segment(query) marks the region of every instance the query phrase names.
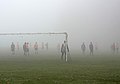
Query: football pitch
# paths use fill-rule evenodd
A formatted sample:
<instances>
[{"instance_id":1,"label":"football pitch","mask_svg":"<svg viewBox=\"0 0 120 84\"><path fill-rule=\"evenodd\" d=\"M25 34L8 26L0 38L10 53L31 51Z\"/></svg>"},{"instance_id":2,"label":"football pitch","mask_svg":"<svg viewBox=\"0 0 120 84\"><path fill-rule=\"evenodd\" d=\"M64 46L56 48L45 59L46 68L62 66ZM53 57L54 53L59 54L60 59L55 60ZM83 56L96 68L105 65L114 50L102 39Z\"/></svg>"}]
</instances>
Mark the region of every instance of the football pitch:
<instances>
[{"instance_id":1,"label":"football pitch","mask_svg":"<svg viewBox=\"0 0 120 84\"><path fill-rule=\"evenodd\" d=\"M120 56L118 55L110 55L104 54L91 56L87 55L86 56L75 54L71 55L71 60L68 62L62 61L60 60L60 56L52 55L48 54L50 55L43 55L25 56L0 56L0 84L120 84Z\"/></svg>"}]
</instances>

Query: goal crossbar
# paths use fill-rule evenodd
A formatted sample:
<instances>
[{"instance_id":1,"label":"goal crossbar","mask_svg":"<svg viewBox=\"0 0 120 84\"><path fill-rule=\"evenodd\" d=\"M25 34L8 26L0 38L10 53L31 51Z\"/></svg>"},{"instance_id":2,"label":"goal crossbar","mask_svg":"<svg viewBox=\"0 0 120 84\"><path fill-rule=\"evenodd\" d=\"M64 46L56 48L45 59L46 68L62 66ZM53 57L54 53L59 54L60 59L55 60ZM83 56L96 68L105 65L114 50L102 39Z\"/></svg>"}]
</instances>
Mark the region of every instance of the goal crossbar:
<instances>
[{"instance_id":1,"label":"goal crossbar","mask_svg":"<svg viewBox=\"0 0 120 84\"><path fill-rule=\"evenodd\" d=\"M50 34L48 35L55 34L61 34L65 35L65 39L66 38L65 40L68 42L68 34L66 32L58 33L54 33L48 32L50 33L0 33L0 35L32 35L45 34Z\"/></svg>"}]
</instances>

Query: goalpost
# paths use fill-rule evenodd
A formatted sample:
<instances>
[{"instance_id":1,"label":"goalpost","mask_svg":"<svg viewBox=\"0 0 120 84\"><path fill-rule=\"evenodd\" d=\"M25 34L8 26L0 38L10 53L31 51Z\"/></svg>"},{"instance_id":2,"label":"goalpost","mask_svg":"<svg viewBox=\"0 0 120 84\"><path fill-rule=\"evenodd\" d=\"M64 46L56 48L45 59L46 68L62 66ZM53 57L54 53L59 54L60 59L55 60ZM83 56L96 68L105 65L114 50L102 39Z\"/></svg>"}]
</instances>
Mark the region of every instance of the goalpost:
<instances>
[{"instance_id":1,"label":"goalpost","mask_svg":"<svg viewBox=\"0 0 120 84\"><path fill-rule=\"evenodd\" d=\"M14 35L14 36L26 36L26 35L64 35L65 38L64 38L64 41L66 41L66 45L68 45L68 35L67 32L61 32L61 33L51 33L50 31L49 33L0 33L0 36L13 36ZM67 54L66 54L66 57L65 57L66 58L65 61L67 62L68 61L68 57ZM68 53L66 52L66 53ZM67 49L67 48L66 49ZM67 51L67 50L66 50Z\"/></svg>"}]
</instances>

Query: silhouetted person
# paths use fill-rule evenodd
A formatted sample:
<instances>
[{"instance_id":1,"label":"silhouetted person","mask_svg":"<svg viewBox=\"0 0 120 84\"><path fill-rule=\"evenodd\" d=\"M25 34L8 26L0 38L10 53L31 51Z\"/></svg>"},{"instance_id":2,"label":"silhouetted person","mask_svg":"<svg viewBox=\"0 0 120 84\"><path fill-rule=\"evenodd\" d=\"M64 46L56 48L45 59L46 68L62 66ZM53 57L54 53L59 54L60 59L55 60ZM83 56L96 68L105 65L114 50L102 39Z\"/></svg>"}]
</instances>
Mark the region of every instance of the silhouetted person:
<instances>
[{"instance_id":1,"label":"silhouetted person","mask_svg":"<svg viewBox=\"0 0 120 84\"><path fill-rule=\"evenodd\" d=\"M44 49L44 42L42 42L42 49Z\"/></svg>"},{"instance_id":2,"label":"silhouetted person","mask_svg":"<svg viewBox=\"0 0 120 84\"><path fill-rule=\"evenodd\" d=\"M67 50L69 52L68 44L67 44L65 40L61 47L61 51L62 55L61 56L61 60L63 60L63 56L65 56L65 61L66 59Z\"/></svg>"},{"instance_id":3,"label":"silhouetted person","mask_svg":"<svg viewBox=\"0 0 120 84\"><path fill-rule=\"evenodd\" d=\"M34 45L35 54L38 54L38 46L37 41Z\"/></svg>"},{"instance_id":4,"label":"silhouetted person","mask_svg":"<svg viewBox=\"0 0 120 84\"><path fill-rule=\"evenodd\" d=\"M12 41L11 47L11 51L13 56L15 53L15 45Z\"/></svg>"},{"instance_id":5,"label":"silhouetted person","mask_svg":"<svg viewBox=\"0 0 120 84\"><path fill-rule=\"evenodd\" d=\"M29 43L27 41L26 48L27 54L29 57Z\"/></svg>"},{"instance_id":6,"label":"silhouetted person","mask_svg":"<svg viewBox=\"0 0 120 84\"><path fill-rule=\"evenodd\" d=\"M90 55L93 55L93 47L94 49L92 42L90 42L89 47L90 51Z\"/></svg>"},{"instance_id":7,"label":"silhouetted person","mask_svg":"<svg viewBox=\"0 0 120 84\"><path fill-rule=\"evenodd\" d=\"M48 42L44 45L46 46L46 50L48 50Z\"/></svg>"},{"instance_id":8,"label":"silhouetted person","mask_svg":"<svg viewBox=\"0 0 120 84\"><path fill-rule=\"evenodd\" d=\"M26 41L23 45L24 56L25 54L26 56L27 50L26 48L27 44Z\"/></svg>"},{"instance_id":9,"label":"silhouetted person","mask_svg":"<svg viewBox=\"0 0 120 84\"><path fill-rule=\"evenodd\" d=\"M83 53L84 55L85 53L86 47L84 43L81 45L81 49Z\"/></svg>"},{"instance_id":10,"label":"silhouetted person","mask_svg":"<svg viewBox=\"0 0 120 84\"><path fill-rule=\"evenodd\" d=\"M30 47L32 47L32 43L30 43Z\"/></svg>"},{"instance_id":11,"label":"silhouetted person","mask_svg":"<svg viewBox=\"0 0 120 84\"><path fill-rule=\"evenodd\" d=\"M114 54L115 54L116 48L115 43L113 43L111 47L111 49L113 53Z\"/></svg>"},{"instance_id":12,"label":"silhouetted person","mask_svg":"<svg viewBox=\"0 0 120 84\"><path fill-rule=\"evenodd\" d=\"M119 45L120 44L116 43L116 51L118 54L119 50Z\"/></svg>"},{"instance_id":13,"label":"silhouetted person","mask_svg":"<svg viewBox=\"0 0 120 84\"><path fill-rule=\"evenodd\" d=\"M17 50L19 50L19 42L17 42L16 47L17 45Z\"/></svg>"}]
</instances>

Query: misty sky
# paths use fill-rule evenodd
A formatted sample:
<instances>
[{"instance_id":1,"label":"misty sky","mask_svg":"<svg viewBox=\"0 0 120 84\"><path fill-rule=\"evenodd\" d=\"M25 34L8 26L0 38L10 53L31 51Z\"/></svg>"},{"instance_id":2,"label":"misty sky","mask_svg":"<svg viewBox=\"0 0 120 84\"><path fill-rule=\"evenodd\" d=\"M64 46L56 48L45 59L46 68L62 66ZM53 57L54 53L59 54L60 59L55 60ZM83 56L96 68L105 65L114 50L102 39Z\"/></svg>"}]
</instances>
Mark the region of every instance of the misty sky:
<instances>
[{"instance_id":1,"label":"misty sky","mask_svg":"<svg viewBox=\"0 0 120 84\"><path fill-rule=\"evenodd\" d=\"M0 0L0 33L13 32L64 32L64 31L68 32L70 44L75 46L80 45L81 45L81 42L86 42L87 45L90 41L96 42L95 43L103 45L107 44L108 42L112 43L113 42L119 42L120 40L120 0ZM73 45L76 44L78 44L77 45Z\"/></svg>"}]
</instances>

